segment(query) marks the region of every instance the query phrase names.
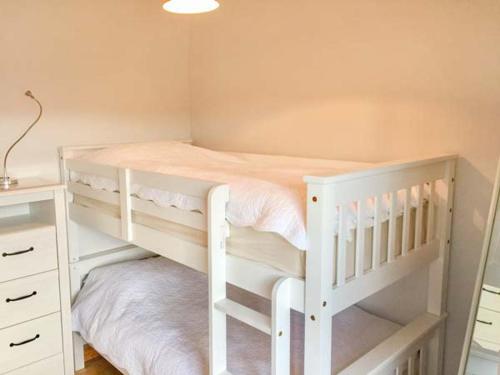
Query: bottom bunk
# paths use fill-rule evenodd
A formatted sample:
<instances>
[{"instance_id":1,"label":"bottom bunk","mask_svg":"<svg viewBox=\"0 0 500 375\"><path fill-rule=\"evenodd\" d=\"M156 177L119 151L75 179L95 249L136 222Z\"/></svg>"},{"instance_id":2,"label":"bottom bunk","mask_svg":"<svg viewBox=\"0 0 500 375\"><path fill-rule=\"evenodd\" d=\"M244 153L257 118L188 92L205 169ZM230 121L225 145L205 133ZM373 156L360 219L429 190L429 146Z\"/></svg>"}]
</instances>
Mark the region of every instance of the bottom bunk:
<instances>
[{"instance_id":1,"label":"bottom bunk","mask_svg":"<svg viewBox=\"0 0 500 375\"><path fill-rule=\"evenodd\" d=\"M123 373L133 375L168 375L172 374L195 375L208 373L208 317L207 276L161 257L118 263L94 269L88 276L73 306L73 328L89 343ZM332 373L338 373L342 370L355 374L362 369L378 367L381 363L381 355L385 355L385 359L396 363L387 373L423 374L424 353L422 344L415 341L426 339L435 325L429 322L429 327L422 327L419 334L415 336L416 331L371 314L353 305L333 318ZM228 332L228 367L233 374L271 374L271 344L269 336L229 317ZM292 312L291 350L292 354L291 374L303 374L303 351L304 321L302 313ZM270 302L247 292L229 287L230 298L265 314L269 314ZM411 349L408 353L395 353L391 348L400 350ZM373 360L377 362L375 366L369 363ZM388 353L379 353L385 348ZM379 344L388 342L384 347Z\"/></svg>"}]
</instances>

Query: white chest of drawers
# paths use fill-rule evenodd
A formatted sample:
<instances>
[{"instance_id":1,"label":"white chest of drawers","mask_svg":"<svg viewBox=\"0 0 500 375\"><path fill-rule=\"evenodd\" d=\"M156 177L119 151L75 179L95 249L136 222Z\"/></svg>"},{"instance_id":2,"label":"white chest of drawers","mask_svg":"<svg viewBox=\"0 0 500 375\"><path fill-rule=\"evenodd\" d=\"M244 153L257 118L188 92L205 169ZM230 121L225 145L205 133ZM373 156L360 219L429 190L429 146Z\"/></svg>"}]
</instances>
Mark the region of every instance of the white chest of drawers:
<instances>
[{"instance_id":1,"label":"white chest of drawers","mask_svg":"<svg viewBox=\"0 0 500 375\"><path fill-rule=\"evenodd\" d=\"M64 198L64 186L36 180L26 180L8 191L0 190L0 375L74 375L72 345L68 258Z\"/></svg>"}]
</instances>

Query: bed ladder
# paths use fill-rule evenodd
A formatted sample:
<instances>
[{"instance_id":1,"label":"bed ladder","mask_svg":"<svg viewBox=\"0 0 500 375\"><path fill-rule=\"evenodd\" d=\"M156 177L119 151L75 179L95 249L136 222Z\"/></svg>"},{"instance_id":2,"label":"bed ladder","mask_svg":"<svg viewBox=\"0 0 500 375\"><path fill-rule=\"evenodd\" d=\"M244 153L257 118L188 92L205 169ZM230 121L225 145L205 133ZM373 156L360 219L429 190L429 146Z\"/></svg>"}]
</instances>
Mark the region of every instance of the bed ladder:
<instances>
[{"instance_id":1,"label":"bed ladder","mask_svg":"<svg viewBox=\"0 0 500 375\"><path fill-rule=\"evenodd\" d=\"M229 198L229 191L227 185L220 185L211 189L208 198L208 266L209 296L209 345L210 375L230 375L227 366L227 335L226 324L227 316L234 318L271 336L272 346L272 375L289 375L290 369L290 278L284 277L277 280L273 286L272 295L272 316L268 316L229 299L226 295L226 239L228 235L228 229L225 217L225 208Z\"/></svg>"}]
</instances>

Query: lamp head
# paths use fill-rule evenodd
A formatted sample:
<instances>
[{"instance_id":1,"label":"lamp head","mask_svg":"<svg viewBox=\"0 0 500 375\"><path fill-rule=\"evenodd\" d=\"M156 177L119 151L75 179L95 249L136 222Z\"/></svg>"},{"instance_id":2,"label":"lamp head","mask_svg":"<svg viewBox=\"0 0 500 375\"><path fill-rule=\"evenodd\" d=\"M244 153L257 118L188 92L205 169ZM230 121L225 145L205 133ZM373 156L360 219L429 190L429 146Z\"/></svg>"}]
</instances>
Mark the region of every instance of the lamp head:
<instances>
[{"instance_id":1,"label":"lamp head","mask_svg":"<svg viewBox=\"0 0 500 375\"><path fill-rule=\"evenodd\" d=\"M33 99L35 99L35 98L31 91L29 90L28 89L25 93L25 95Z\"/></svg>"}]
</instances>

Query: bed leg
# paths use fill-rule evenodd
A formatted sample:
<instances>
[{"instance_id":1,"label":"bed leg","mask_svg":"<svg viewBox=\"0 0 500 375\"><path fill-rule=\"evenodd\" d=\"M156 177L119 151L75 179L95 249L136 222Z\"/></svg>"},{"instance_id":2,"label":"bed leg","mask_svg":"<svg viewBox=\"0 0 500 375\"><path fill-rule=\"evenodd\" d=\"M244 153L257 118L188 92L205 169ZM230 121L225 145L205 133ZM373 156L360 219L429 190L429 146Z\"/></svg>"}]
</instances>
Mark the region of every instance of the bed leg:
<instances>
[{"instance_id":1,"label":"bed leg","mask_svg":"<svg viewBox=\"0 0 500 375\"><path fill-rule=\"evenodd\" d=\"M209 351L210 375L216 375L227 374L227 341L226 312L217 306L217 304L226 300L226 237L225 206L229 199L229 191L226 185L221 185L211 189L208 198L208 271L209 297Z\"/></svg>"},{"instance_id":2,"label":"bed leg","mask_svg":"<svg viewBox=\"0 0 500 375\"><path fill-rule=\"evenodd\" d=\"M282 278L276 282L273 289L272 310L272 375L290 375L290 316L290 278Z\"/></svg>"},{"instance_id":3,"label":"bed leg","mask_svg":"<svg viewBox=\"0 0 500 375\"><path fill-rule=\"evenodd\" d=\"M334 211L335 203L334 192L330 185L312 184L308 183L307 229L309 244L307 255L305 283L305 322L304 375L331 375L331 348L332 332L331 297L333 277L333 260L334 238L332 228L334 220Z\"/></svg>"},{"instance_id":4,"label":"bed leg","mask_svg":"<svg viewBox=\"0 0 500 375\"><path fill-rule=\"evenodd\" d=\"M84 341L78 333L73 333L73 343L74 357L75 371L81 370L81 369L85 368L84 349L85 342Z\"/></svg>"}]
</instances>

